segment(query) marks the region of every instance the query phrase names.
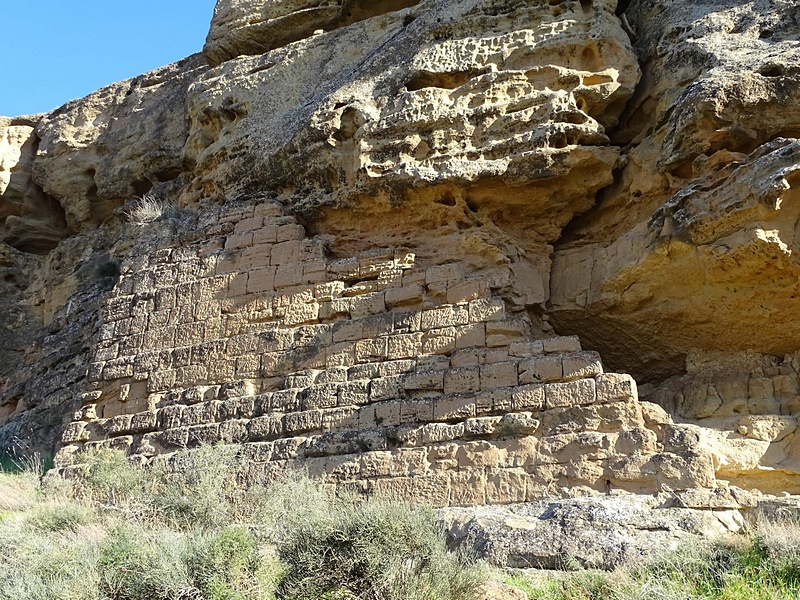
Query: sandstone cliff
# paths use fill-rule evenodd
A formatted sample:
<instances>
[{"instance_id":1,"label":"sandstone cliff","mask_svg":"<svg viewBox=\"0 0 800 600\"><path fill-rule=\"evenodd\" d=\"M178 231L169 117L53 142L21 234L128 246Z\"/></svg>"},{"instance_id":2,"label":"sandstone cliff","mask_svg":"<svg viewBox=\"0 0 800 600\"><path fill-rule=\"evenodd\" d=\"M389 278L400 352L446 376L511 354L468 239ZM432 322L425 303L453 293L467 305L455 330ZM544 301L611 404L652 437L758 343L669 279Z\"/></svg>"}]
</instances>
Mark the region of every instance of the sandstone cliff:
<instances>
[{"instance_id":1,"label":"sandstone cliff","mask_svg":"<svg viewBox=\"0 0 800 600\"><path fill-rule=\"evenodd\" d=\"M178 447L208 442L236 443L253 463L253 477L271 477L302 463L338 486L424 499L439 505L499 504L581 494L678 493L684 504L728 509L749 503L727 489L800 493L798 288L794 251L800 194L800 20L792 0L635 1L618 7L613 0L294 1L219 0L203 54L109 87L47 114L0 120L0 284L7 307L0 317L0 446L59 450L58 466L68 469L81 447L114 445L143 460L160 460ZM155 213L144 216L136 197L154 197Z\"/></svg>"}]
</instances>

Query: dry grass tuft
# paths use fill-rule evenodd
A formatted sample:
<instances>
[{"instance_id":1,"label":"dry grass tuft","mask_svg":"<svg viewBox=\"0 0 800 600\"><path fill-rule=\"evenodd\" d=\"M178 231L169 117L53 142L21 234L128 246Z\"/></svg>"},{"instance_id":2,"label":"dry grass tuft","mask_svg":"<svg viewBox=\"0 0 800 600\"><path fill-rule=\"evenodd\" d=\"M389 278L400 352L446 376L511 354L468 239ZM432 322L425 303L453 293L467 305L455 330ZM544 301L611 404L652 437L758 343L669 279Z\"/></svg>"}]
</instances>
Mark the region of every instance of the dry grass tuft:
<instances>
[{"instance_id":1,"label":"dry grass tuft","mask_svg":"<svg viewBox=\"0 0 800 600\"><path fill-rule=\"evenodd\" d=\"M125 210L124 213L128 221L138 226L142 226L160 220L169 215L171 208L168 203L151 194L145 194L141 197L136 199L131 207Z\"/></svg>"}]
</instances>

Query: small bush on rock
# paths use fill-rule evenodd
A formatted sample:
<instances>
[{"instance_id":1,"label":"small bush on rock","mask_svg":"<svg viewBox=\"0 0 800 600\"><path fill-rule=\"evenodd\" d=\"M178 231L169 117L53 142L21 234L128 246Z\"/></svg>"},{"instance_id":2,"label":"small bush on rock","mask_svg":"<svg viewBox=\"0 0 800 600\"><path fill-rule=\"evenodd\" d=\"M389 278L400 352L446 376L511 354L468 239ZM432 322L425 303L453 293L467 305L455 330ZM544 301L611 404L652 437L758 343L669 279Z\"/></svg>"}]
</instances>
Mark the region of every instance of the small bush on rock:
<instances>
[{"instance_id":1,"label":"small bush on rock","mask_svg":"<svg viewBox=\"0 0 800 600\"><path fill-rule=\"evenodd\" d=\"M169 216L171 212L171 208L169 204L151 194L145 194L135 200L130 208L125 209L124 213L130 223L140 226L154 222Z\"/></svg>"}]
</instances>

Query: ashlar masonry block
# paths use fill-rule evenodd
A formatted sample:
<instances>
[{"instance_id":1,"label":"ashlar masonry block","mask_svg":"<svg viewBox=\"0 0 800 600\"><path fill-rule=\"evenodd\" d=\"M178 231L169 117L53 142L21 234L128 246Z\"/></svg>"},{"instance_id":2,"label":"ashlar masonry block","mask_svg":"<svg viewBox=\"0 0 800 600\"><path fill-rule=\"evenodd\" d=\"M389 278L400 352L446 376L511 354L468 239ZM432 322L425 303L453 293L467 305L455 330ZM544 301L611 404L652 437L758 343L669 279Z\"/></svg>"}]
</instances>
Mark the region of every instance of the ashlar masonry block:
<instances>
[{"instance_id":1,"label":"ashlar masonry block","mask_svg":"<svg viewBox=\"0 0 800 600\"><path fill-rule=\"evenodd\" d=\"M359 277L359 262L358 257L349 257L347 258L333 260L328 263L327 270L329 280L342 280L346 282L357 280Z\"/></svg>"},{"instance_id":2,"label":"ashlar masonry block","mask_svg":"<svg viewBox=\"0 0 800 600\"><path fill-rule=\"evenodd\" d=\"M307 411L295 412L286 414L284 418L285 428L286 433L293 435L321 430L322 426L322 410L309 410Z\"/></svg>"},{"instance_id":3,"label":"ashlar masonry block","mask_svg":"<svg viewBox=\"0 0 800 600\"><path fill-rule=\"evenodd\" d=\"M638 394L635 380L631 376L624 374L605 373L596 375L597 402L610 402L631 400L638 401Z\"/></svg>"},{"instance_id":4,"label":"ashlar masonry block","mask_svg":"<svg viewBox=\"0 0 800 600\"><path fill-rule=\"evenodd\" d=\"M316 371L315 383L319 384L332 383L337 383L346 382L348 378L348 369L344 367L336 367L328 369L328 368L320 371Z\"/></svg>"},{"instance_id":5,"label":"ashlar masonry block","mask_svg":"<svg viewBox=\"0 0 800 600\"><path fill-rule=\"evenodd\" d=\"M441 396L433 400L433 420L441 422L456 421L461 421L476 416L476 410L475 395L467 393L465 394L457 394L445 396Z\"/></svg>"},{"instance_id":6,"label":"ashlar masonry block","mask_svg":"<svg viewBox=\"0 0 800 600\"><path fill-rule=\"evenodd\" d=\"M370 383L370 398L372 402L392 399L403 397L403 377L398 375L373 379Z\"/></svg>"},{"instance_id":7,"label":"ashlar masonry block","mask_svg":"<svg viewBox=\"0 0 800 600\"><path fill-rule=\"evenodd\" d=\"M513 362L502 362L492 364L482 365L480 368L481 390L491 390L502 387L510 387L518 385L519 381L518 379L517 364Z\"/></svg>"},{"instance_id":8,"label":"ashlar masonry block","mask_svg":"<svg viewBox=\"0 0 800 600\"><path fill-rule=\"evenodd\" d=\"M545 402L548 409L572 406L581 406L592 405L597 401L595 379L582 379L569 382L561 383L551 383L545 385Z\"/></svg>"},{"instance_id":9,"label":"ashlar masonry block","mask_svg":"<svg viewBox=\"0 0 800 600\"><path fill-rule=\"evenodd\" d=\"M443 328L426 331L423 337L423 354L448 354L456 349L456 335L454 327L445 327Z\"/></svg>"},{"instance_id":10,"label":"ashlar masonry block","mask_svg":"<svg viewBox=\"0 0 800 600\"><path fill-rule=\"evenodd\" d=\"M546 353L556 353L581 352L581 344L579 338L576 336L561 336L543 340L543 348Z\"/></svg>"},{"instance_id":11,"label":"ashlar masonry block","mask_svg":"<svg viewBox=\"0 0 800 600\"><path fill-rule=\"evenodd\" d=\"M416 284L406 287L396 287L385 290L385 300L387 307L394 308L404 306L421 304L424 297L424 291L421 285Z\"/></svg>"},{"instance_id":12,"label":"ashlar masonry block","mask_svg":"<svg viewBox=\"0 0 800 600\"><path fill-rule=\"evenodd\" d=\"M385 477L389 477L392 467L392 453L388 451L375 451L363 453L360 457L360 471L362 476L368 478Z\"/></svg>"},{"instance_id":13,"label":"ashlar masonry block","mask_svg":"<svg viewBox=\"0 0 800 600\"><path fill-rule=\"evenodd\" d=\"M464 269L462 263L451 263L447 264L433 266L427 269L425 275L425 283L429 285L443 282L464 280Z\"/></svg>"},{"instance_id":14,"label":"ashlar masonry block","mask_svg":"<svg viewBox=\"0 0 800 600\"><path fill-rule=\"evenodd\" d=\"M237 233L228 236L225 243L225 250L235 250L245 248L251 246L253 242L253 234L251 230L247 232Z\"/></svg>"},{"instance_id":15,"label":"ashlar masonry block","mask_svg":"<svg viewBox=\"0 0 800 600\"><path fill-rule=\"evenodd\" d=\"M250 294L255 293L272 292L275 288L275 277L276 271L275 267L266 267L250 271L247 276L246 292Z\"/></svg>"},{"instance_id":16,"label":"ashlar masonry block","mask_svg":"<svg viewBox=\"0 0 800 600\"><path fill-rule=\"evenodd\" d=\"M486 503L486 473L482 470L469 469L464 471L450 472L447 474L450 481L450 497L449 502L451 506L463 506L480 505Z\"/></svg>"},{"instance_id":17,"label":"ashlar masonry block","mask_svg":"<svg viewBox=\"0 0 800 600\"><path fill-rule=\"evenodd\" d=\"M246 218L236 223L234 229L234 233L240 234L238 233L250 232L257 229L261 228L263 225L264 219L260 216L256 217Z\"/></svg>"},{"instance_id":18,"label":"ashlar masonry block","mask_svg":"<svg viewBox=\"0 0 800 600\"><path fill-rule=\"evenodd\" d=\"M338 390L338 404L341 406L356 405L363 405L369 403L369 380L359 380L355 381L350 381L340 384Z\"/></svg>"},{"instance_id":19,"label":"ashlar masonry block","mask_svg":"<svg viewBox=\"0 0 800 600\"><path fill-rule=\"evenodd\" d=\"M340 343L335 343L326 349L326 367L329 368L341 366L351 366L355 364L354 342L342 342Z\"/></svg>"},{"instance_id":20,"label":"ashlar masonry block","mask_svg":"<svg viewBox=\"0 0 800 600\"><path fill-rule=\"evenodd\" d=\"M557 382L563 380L563 360L561 356L557 355L551 356L542 356L524 360L519 363L519 382L522 384Z\"/></svg>"},{"instance_id":21,"label":"ashlar masonry block","mask_svg":"<svg viewBox=\"0 0 800 600\"><path fill-rule=\"evenodd\" d=\"M375 339L370 339L357 341L354 348L355 356L357 362L371 362L385 360L387 356L387 338L377 338Z\"/></svg>"},{"instance_id":22,"label":"ashlar masonry block","mask_svg":"<svg viewBox=\"0 0 800 600\"><path fill-rule=\"evenodd\" d=\"M354 318L364 317L385 312L386 308L384 296L385 292L375 292L354 297L349 300L349 309L350 315Z\"/></svg>"},{"instance_id":23,"label":"ashlar masonry block","mask_svg":"<svg viewBox=\"0 0 800 600\"><path fill-rule=\"evenodd\" d=\"M299 286L305 283L302 263L290 263L279 265L276 269L274 280L274 287L276 290Z\"/></svg>"},{"instance_id":24,"label":"ashlar masonry block","mask_svg":"<svg viewBox=\"0 0 800 600\"><path fill-rule=\"evenodd\" d=\"M295 223L287 223L289 224L280 225L277 229L276 239L277 243L294 240L303 240L305 237L305 230L303 226Z\"/></svg>"},{"instance_id":25,"label":"ashlar masonry block","mask_svg":"<svg viewBox=\"0 0 800 600\"><path fill-rule=\"evenodd\" d=\"M423 344L423 333L409 333L390 336L387 341L387 356L389 360L408 358L412 358L422 354Z\"/></svg>"},{"instance_id":26,"label":"ashlar masonry block","mask_svg":"<svg viewBox=\"0 0 800 600\"><path fill-rule=\"evenodd\" d=\"M564 355L562 360L563 370L563 379L567 381L575 379L589 378L604 373L600 356L597 352L582 351Z\"/></svg>"},{"instance_id":27,"label":"ashlar masonry block","mask_svg":"<svg viewBox=\"0 0 800 600\"><path fill-rule=\"evenodd\" d=\"M323 384L321 385L312 385L302 390L298 395L300 405L303 410L321 409L336 407L338 403L338 389L337 384Z\"/></svg>"},{"instance_id":28,"label":"ashlar masonry block","mask_svg":"<svg viewBox=\"0 0 800 600\"><path fill-rule=\"evenodd\" d=\"M469 302L468 306L470 323L475 323L489 321L497 321L505 318L505 306L503 301L497 297L490 299L480 299Z\"/></svg>"},{"instance_id":29,"label":"ashlar masonry block","mask_svg":"<svg viewBox=\"0 0 800 600\"><path fill-rule=\"evenodd\" d=\"M399 426L401 423L401 416L402 402L398 401L388 401L376 403L373 408L373 414L374 424L378 426ZM363 420L360 415L360 427Z\"/></svg>"},{"instance_id":30,"label":"ashlar masonry block","mask_svg":"<svg viewBox=\"0 0 800 600\"><path fill-rule=\"evenodd\" d=\"M538 462L544 464L567 464L579 462L599 461L608 459L612 455L615 438L614 434L590 432L580 432L578 433L568 433L544 437L540 440L538 448Z\"/></svg>"},{"instance_id":31,"label":"ashlar masonry block","mask_svg":"<svg viewBox=\"0 0 800 600\"><path fill-rule=\"evenodd\" d=\"M444 371L443 390L445 394L450 394L463 392L480 391L480 370L476 365L471 367L465 367Z\"/></svg>"},{"instance_id":32,"label":"ashlar masonry block","mask_svg":"<svg viewBox=\"0 0 800 600\"><path fill-rule=\"evenodd\" d=\"M434 401L430 399L421 399L417 400L405 400L401 402L401 424L406 424L427 423L433 421L435 417Z\"/></svg>"},{"instance_id":33,"label":"ashlar masonry block","mask_svg":"<svg viewBox=\"0 0 800 600\"><path fill-rule=\"evenodd\" d=\"M522 469L496 469L487 474L486 497L487 504L503 504L524 502L526 498L526 487L529 477Z\"/></svg>"},{"instance_id":34,"label":"ashlar masonry block","mask_svg":"<svg viewBox=\"0 0 800 600\"><path fill-rule=\"evenodd\" d=\"M302 324L312 323L318 320L320 307L318 303L312 302L302 303L298 302L292 304L286 308L286 312L284 318L284 323L288 326L294 326Z\"/></svg>"},{"instance_id":35,"label":"ashlar masonry block","mask_svg":"<svg viewBox=\"0 0 800 600\"><path fill-rule=\"evenodd\" d=\"M449 282L447 288L447 299L448 303L454 304L488 297L490 293L488 283L483 279L474 279L470 280Z\"/></svg>"},{"instance_id":36,"label":"ashlar masonry block","mask_svg":"<svg viewBox=\"0 0 800 600\"><path fill-rule=\"evenodd\" d=\"M420 391L441 392L443 388L444 372L440 371L424 371L420 372L411 373L405 376L403 384L406 391L416 392Z\"/></svg>"},{"instance_id":37,"label":"ashlar masonry block","mask_svg":"<svg viewBox=\"0 0 800 600\"><path fill-rule=\"evenodd\" d=\"M529 385L519 386L512 391L512 407L514 411L538 410L543 410L545 406L545 386L542 384Z\"/></svg>"},{"instance_id":38,"label":"ashlar masonry block","mask_svg":"<svg viewBox=\"0 0 800 600\"><path fill-rule=\"evenodd\" d=\"M469 313L466 305L455 305L426 310L421 312L421 329L425 331L435 329L460 325L466 325L469 321Z\"/></svg>"},{"instance_id":39,"label":"ashlar masonry block","mask_svg":"<svg viewBox=\"0 0 800 600\"><path fill-rule=\"evenodd\" d=\"M323 411L322 422L322 430L326 432L335 431L349 431L358 429L359 419L359 412L357 408L353 407L346 407L344 408L339 408Z\"/></svg>"},{"instance_id":40,"label":"ashlar masonry block","mask_svg":"<svg viewBox=\"0 0 800 600\"><path fill-rule=\"evenodd\" d=\"M69 424L65 429L62 435L62 442L65 444L69 444L88 441L90 438L89 432L87 429L87 423L78 421Z\"/></svg>"},{"instance_id":41,"label":"ashlar masonry block","mask_svg":"<svg viewBox=\"0 0 800 600\"><path fill-rule=\"evenodd\" d=\"M431 475L413 477L412 498L413 501L427 504L433 506L447 506L449 497L449 480L446 475L429 474Z\"/></svg>"}]
</instances>

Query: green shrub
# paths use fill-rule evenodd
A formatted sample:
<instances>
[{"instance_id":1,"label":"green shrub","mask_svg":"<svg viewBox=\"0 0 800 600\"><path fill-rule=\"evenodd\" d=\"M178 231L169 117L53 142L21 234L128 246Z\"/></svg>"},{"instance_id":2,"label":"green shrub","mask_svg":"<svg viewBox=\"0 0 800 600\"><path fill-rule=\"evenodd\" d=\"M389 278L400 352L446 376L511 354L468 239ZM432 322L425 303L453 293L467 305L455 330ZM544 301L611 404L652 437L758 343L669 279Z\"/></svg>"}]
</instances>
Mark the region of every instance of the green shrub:
<instances>
[{"instance_id":1,"label":"green shrub","mask_svg":"<svg viewBox=\"0 0 800 600\"><path fill-rule=\"evenodd\" d=\"M176 599L191 593L195 589L191 581L187 564L191 554L191 548L185 536L177 532L165 530L146 530L140 526L119 523L114 526L100 545L98 564L100 575L100 588L107 597L116 600L150 600L155 598Z\"/></svg>"},{"instance_id":2,"label":"green shrub","mask_svg":"<svg viewBox=\"0 0 800 600\"><path fill-rule=\"evenodd\" d=\"M228 446L203 446L195 450L181 453L175 456L171 462L158 462L151 471L152 482L148 497L152 509L160 519L178 528L206 527L224 527L232 523L241 521L255 510L252 502L260 500L240 485L238 479L239 465L237 459L236 448Z\"/></svg>"},{"instance_id":3,"label":"green shrub","mask_svg":"<svg viewBox=\"0 0 800 600\"><path fill-rule=\"evenodd\" d=\"M6 504L10 516L0 522L0 598L86 600L302 600L468 600L475 596L484 575L475 562L448 552L434 510L376 499L362 501L350 496L331 498L322 486L302 474L295 474L270 488L241 486L243 471L234 449L205 447L145 466L130 464L120 452L90 452L82 458L83 469L64 481L52 475L38 496L30 485L17 486L0 479L0 483L20 498Z\"/></svg>"},{"instance_id":4,"label":"green shrub","mask_svg":"<svg viewBox=\"0 0 800 600\"><path fill-rule=\"evenodd\" d=\"M17 527L18 524L2 522L0 526L0 598L19 600L100 600L99 579L96 567L95 545L85 537L85 533L66 535L60 533L31 531Z\"/></svg>"},{"instance_id":5,"label":"green shrub","mask_svg":"<svg viewBox=\"0 0 800 600\"><path fill-rule=\"evenodd\" d=\"M39 486L39 477L34 473L26 472L15 474L0 472L0 513L7 511L17 511L25 509L33 505L37 499L37 493Z\"/></svg>"},{"instance_id":6,"label":"green shrub","mask_svg":"<svg viewBox=\"0 0 800 600\"><path fill-rule=\"evenodd\" d=\"M97 520L96 512L91 507L75 502L48 502L40 503L31 510L29 522L37 530L45 532L61 532L68 531L75 532Z\"/></svg>"},{"instance_id":7,"label":"green shrub","mask_svg":"<svg viewBox=\"0 0 800 600\"><path fill-rule=\"evenodd\" d=\"M238 526L233 526L211 534L205 533L195 540L195 549L190 562L190 568L197 586L208 600L243 600L272 598L277 570L274 564L274 557L265 556L255 536L245 528Z\"/></svg>"},{"instance_id":8,"label":"green shrub","mask_svg":"<svg viewBox=\"0 0 800 600\"><path fill-rule=\"evenodd\" d=\"M75 481L74 493L77 497L107 505L118 506L138 501L144 492L145 480L145 472L143 468L129 462L124 453L111 450L86 451L81 458L85 466L84 474Z\"/></svg>"},{"instance_id":9,"label":"green shrub","mask_svg":"<svg viewBox=\"0 0 800 600\"><path fill-rule=\"evenodd\" d=\"M278 509L274 512L277 552L286 570L278 586L279 596L286 599L355 598L366 600L468 600L476 596L484 574L477 564L464 556L447 552L443 533L433 510L428 508L411 508L405 504L378 499L359 501L352 497L329 498L319 487L315 488L300 477L270 489L270 506Z\"/></svg>"}]
</instances>

